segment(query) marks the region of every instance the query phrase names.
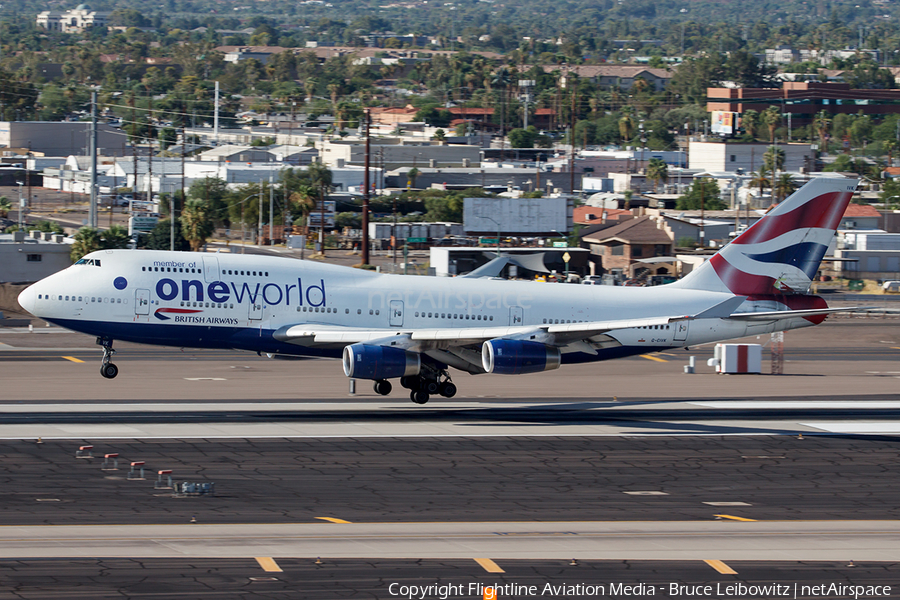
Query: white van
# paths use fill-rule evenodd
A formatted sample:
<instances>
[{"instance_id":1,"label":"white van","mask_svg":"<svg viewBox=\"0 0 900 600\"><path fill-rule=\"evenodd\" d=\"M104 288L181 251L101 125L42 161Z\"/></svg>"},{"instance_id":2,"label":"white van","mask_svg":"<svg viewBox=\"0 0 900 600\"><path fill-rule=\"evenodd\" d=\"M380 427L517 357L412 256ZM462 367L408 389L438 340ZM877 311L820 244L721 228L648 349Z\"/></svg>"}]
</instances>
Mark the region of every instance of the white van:
<instances>
[{"instance_id":1,"label":"white van","mask_svg":"<svg viewBox=\"0 0 900 600\"><path fill-rule=\"evenodd\" d=\"M886 293L900 293L900 281L894 280L889 281L885 281L883 284L883 291Z\"/></svg>"}]
</instances>

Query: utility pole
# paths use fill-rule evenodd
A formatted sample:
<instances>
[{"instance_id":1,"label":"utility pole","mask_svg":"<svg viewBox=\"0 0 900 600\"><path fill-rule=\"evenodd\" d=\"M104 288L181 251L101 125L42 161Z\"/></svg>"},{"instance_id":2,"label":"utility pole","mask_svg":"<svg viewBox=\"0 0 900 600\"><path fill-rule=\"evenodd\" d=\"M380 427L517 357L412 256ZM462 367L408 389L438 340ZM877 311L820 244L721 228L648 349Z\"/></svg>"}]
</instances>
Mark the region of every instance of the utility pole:
<instances>
[{"instance_id":1,"label":"utility pole","mask_svg":"<svg viewBox=\"0 0 900 600\"><path fill-rule=\"evenodd\" d=\"M274 215L274 188L272 176L270 172L269 183L269 246L274 245L274 239L275 239L273 231Z\"/></svg>"},{"instance_id":2,"label":"utility pole","mask_svg":"<svg viewBox=\"0 0 900 600\"><path fill-rule=\"evenodd\" d=\"M215 80L214 97L214 139L217 146L219 139L219 82Z\"/></svg>"},{"instance_id":3,"label":"utility pole","mask_svg":"<svg viewBox=\"0 0 900 600\"><path fill-rule=\"evenodd\" d=\"M572 92L570 118L570 134L571 152L569 164L570 170L570 193L574 194L575 168L574 164L575 158L575 146L574 131L576 120L577 79L573 78L572 81Z\"/></svg>"},{"instance_id":4,"label":"utility pole","mask_svg":"<svg viewBox=\"0 0 900 600\"><path fill-rule=\"evenodd\" d=\"M704 181L701 176L700 183L700 210L701 214L700 225L700 237L701 245L704 249L706 247L705 240L705 227L704 218L705 214L704 207Z\"/></svg>"},{"instance_id":5,"label":"utility pole","mask_svg":"<svg viewBox=\"0 0 900 600\"><path fill-rule=\"evenodd\" d=\"M257 244L261 245L262 236L263 202L263 182L262 177L259 182L258 215L258 227Z\"/></svg>"},{"instance_id":6,"label":"utility pole","mask_svg":"<svg viewBox=\"0 0 900 600\"><path fill-rule=\"evenodd\" d=\"M95 89L91 94L91 127L90 144L91 162L90 193L89 226L95 229L98 225L97 210L97 140L97 93Z\"/></svg>"},{"instance_id":7,"label":"utility pole","mask_svg":"<svg viewBox=\"0 0 900 600\"><path fill-rule=\"evenodd\" d=\"M366 138L365 139L364 178L363 206L362 211L362 235L361 262L365 265L369 264L369 237L368 233L370 186L370 131L371 121L369 108L365 108L364 113Z\"/></svg>"}]
</instances>

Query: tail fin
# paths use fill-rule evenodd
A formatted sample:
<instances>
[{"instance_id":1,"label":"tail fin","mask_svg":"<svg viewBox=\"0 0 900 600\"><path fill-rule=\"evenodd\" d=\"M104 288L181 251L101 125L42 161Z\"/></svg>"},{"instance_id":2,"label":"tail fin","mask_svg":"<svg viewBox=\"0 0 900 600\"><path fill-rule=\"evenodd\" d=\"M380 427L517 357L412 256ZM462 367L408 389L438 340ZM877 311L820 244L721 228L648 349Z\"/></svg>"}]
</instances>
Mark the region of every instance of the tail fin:
<instances>
[{"instance_id":1,"label":"tail fin","mask_svg":"<svg viewBox=\"0 0 900 600\"><path fill-rule=\"evenodd\" d=\"M728 292L745 296L800 293L807 292L859 181L841 177L824 177L811 180L702 265L672 286Z\"/></svg>"}]
</instances>

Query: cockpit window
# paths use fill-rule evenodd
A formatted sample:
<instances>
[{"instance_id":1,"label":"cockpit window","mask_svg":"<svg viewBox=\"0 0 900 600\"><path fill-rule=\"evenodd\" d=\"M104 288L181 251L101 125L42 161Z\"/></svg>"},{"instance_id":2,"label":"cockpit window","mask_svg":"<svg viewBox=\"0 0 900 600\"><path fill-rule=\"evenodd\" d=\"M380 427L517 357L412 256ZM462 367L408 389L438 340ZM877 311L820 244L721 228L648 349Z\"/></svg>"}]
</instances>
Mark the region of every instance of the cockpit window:
<instances>
[{"instance_id":1,"label":"cockpit window","mask_svg":"<svg viewBox=\"0 0 900 600\"><path fill-rule=\"evenodd\" d=\"M89 265L101 267L101 263L100 259L88 259L82 258L75 263L75 265Z\"/></svg>"}]
</instances>

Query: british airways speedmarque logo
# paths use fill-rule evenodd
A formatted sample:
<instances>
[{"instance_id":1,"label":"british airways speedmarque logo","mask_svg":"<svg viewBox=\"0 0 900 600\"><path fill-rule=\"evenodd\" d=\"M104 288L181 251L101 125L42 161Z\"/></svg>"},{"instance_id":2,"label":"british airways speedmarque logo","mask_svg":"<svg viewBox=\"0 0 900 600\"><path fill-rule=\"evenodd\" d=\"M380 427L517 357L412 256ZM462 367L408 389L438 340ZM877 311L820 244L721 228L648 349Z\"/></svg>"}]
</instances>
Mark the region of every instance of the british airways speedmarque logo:
<instances>
[{"instance_id":1,"label":"british airways speedmarque logo","mask_svg":"<svg viewBox=\"0 0 900 600\"><path fill-rule=\"evenodd\" d=\"M165 313L180 315L200 313L204 311L191 309L173 308L159 308L154 312L154 316L159 320L166 321L172 319Z\"/></svg>"}]
</instances>

